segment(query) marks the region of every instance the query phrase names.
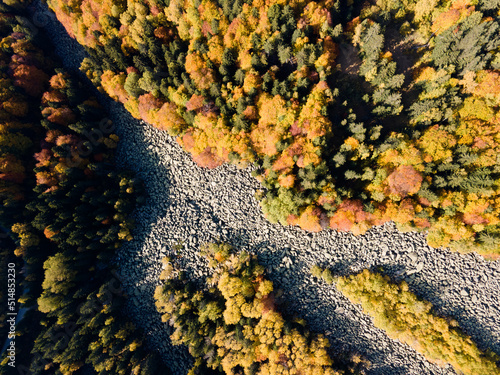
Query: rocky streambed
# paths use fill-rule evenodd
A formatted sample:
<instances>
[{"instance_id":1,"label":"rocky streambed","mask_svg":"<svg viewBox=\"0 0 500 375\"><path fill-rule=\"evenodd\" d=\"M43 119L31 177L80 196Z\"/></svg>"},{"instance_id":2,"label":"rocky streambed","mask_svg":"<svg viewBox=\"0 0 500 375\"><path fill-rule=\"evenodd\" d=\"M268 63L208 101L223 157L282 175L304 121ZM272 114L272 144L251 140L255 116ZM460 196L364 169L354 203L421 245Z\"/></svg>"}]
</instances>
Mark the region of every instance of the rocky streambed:
<instances>
[{"instance_id":1,"label":"rocky streambed","mask_svg":"<svg viewBox=\"0 0 500 375\"><path fill-rule=\"evenodd\" d=\"M185 348L172 346L168 337L168 329L155 309L153 295L161 270L161 258L173 252L175 248L182 249L182 264L194 279L202 277L208 272L205 261L196 254L201 245L208 242L223 241L257 254L276 286L283 289L288 311L296 312L305 318L312 330L325 333L330 340L334 351L354 350L366 356L373 363L369 374L455 374L451 368L440 368L430 363L408 346L388 338L384 332L374 327L370 318L364 314L359 306L351 304L336 288L312 277L308 271L316 263L345 274L380 265L397 280L406 280L412 290L434 304L438 312L455 318L463 330L470 335L481 348L489 348L500 355L500 261L490 262L475 254L458 254L445 249L435 249L427 246L424 233L399 233L392 223L373 228L361 237L329 230L318 233L309 233L298 228L271 224L263 216L253 193L261 186L250 174L250 169L240 169L230 164L211 170L199 168L171 137L143 122L134 119L124 108L101 95L100 100L106 108L120 138L118 157L120 165L135 171L145 184L147 195L146 203L136 209L134 239L120 248L116 260L125 289L129 296L128 312L136 323L144 329L151 348L157 349L176 375L186 374L191 360ZM32 14L40 20L38 27L44 28L67 68L75 72L84 54L83 49L69 37L63 28L39 3Z\"/></svg>"}]
</instances>

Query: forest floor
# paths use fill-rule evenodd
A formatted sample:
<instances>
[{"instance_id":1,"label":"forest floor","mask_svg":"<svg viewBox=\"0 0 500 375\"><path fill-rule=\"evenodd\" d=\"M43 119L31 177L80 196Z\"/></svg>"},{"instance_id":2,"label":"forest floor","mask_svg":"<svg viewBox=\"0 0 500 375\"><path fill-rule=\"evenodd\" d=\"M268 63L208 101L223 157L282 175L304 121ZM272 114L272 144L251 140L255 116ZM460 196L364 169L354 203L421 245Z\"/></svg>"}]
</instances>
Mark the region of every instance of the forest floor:
<instances>
[{"instance_id":1,"label":"forest floor","mask_svg":"<svg viewBox=\"0 0 500 375\"><path fill-rule=\"evenodd\" d=\"M120 137L118 156L120 164L135 171L144 182L148 196L146 203L136 210L134 238L120 249L116 262L129 298L128 311L136 323L145 329L150 346L158 350L176 375L186 375L190 360L185 348L171 346L166 327L155 310L153 295L161 270L161 257L174 253L174 247L181 248L183 267L193 279L206 276L208 269L205 262L197 253L198 247L207 242L223 241L256 254L269 272L269 278L284 291L287 312L295 312L305 318L312 330L325 333L336 353L353 350L367 357L372 363L370 374L410 375L455 374L451 368L442 368L430 363L408 346L389 338L382 330L375 328L370 318L363 313L359 305L352 305L335 287L314 278L308 271L313 264L331 268L338 274L354 273L365 268L382 267L397 280L406 280L411 290L433 303L438 313L453 317L481 348L489 348L500 355L500 261L488 262L476 254L458 254L445 249L433 249L426 244L425 234L398 232L392 223L373 228L362 236L328 230L318 233L309 233L296 227L286 227L269 223L263 216L254 194L260 185L250 174L250 169L243 170L227 164L212 170L199 168L171 137L147 124L134 119L124 109L122 105L100 96L101 103L106 107ZM46 29L67 69L76 70L84 51L70 38L58 22L47 22Z\"/></svg>"},{"instance_id":2,"label":"forest floor","mask_svg":"<svg viewBox=\"0 0 500 375\"><path fill-rule=\"evenodd\" d=\"M412 74L417 58L417 54L412 52L413 44L410 39L402 37L398 30L390 27L386 29L385 40L385 44L388 50L392 55L392 59L397 65L396 74L404 74L405 80L403 87L407 87L409 83L413 80Z\"/></svg>"},{"instance_id":3,"label":"forest floor","mask_svg":"<svg viewBox=\"0 0 500 375\"><path fill-rule=\"evenodd\" d=\"M358 50L351 44L344 43L339 45L339 54L337 59L337 63L340 64L340 69L342 73L355 76L358 76L360 66L362 62L358 55Z\"/></svg>"}]
</instances>

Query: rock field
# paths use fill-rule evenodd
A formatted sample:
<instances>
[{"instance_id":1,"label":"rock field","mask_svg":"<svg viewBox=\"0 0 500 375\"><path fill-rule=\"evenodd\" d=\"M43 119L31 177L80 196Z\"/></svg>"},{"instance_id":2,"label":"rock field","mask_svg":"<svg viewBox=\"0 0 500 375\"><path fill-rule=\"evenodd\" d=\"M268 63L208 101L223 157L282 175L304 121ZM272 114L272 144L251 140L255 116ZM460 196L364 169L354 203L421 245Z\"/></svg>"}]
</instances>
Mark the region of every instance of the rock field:
<instances>
[{"instance_id":1,"label":"rock field","mask_svg":"<svg viewBox=\"0 0 500 375\"><path fill-rule=\"evenodd\" d=\"M407 280L411 290L433 303L438 312L455 318L463 330L472 336L481 348L490 348L500 355L500 261L490 262L474 253L465 255L427 246L424 234L398 232L392 223L377 227L360 236L328 230L320 233L309 233L298 228L269 223L263 216L253 193L261 186L250 174L250 169L240 169L230 164L211 170L199 168L174 140L165 133L131 117L121 105L100 96L101 103L106 107L120 137L118 156L120 165L134 170L145 184L148 199L136 210L134 239L120 249L116 260L125 289L130 297L128 311L138 325L145 329L150 347L157 349L177 375L186 374L191 360L185 348L172 346L168 337L168 326L162 323L154 305L153 295L161 269L161 257L174 251L173 246L182 247L183 265L195 279L202 277L208 272L206 264L197 254L198 247L206 242L223 241L256 254L267 268L275 286L283 289L288 311L296 312L305 318L312 330L326 333L335 352L354 350L366 356L372 363L370 374L410 375L441 374L456 374L451 368L444 369L431 364L405 344L392 340L381 330L374 327L370 318L362 313L360 306L353 305L332 286L311 276L308 269L315 264L331 268L341 274L351 273L365 268L381 266L397 280ZM40 3L33 11L33 23L45 29L68 70L76 71L84 53Z\"/></svg>"}]
</instances>

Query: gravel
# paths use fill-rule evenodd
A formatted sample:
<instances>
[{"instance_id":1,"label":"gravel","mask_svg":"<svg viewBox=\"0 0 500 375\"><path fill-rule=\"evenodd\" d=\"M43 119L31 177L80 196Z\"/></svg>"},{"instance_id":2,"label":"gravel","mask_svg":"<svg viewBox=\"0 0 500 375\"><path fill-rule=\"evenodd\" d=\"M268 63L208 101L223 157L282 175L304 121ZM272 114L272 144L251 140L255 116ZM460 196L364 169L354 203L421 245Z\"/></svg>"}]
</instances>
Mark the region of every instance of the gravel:
<instances>
[{"instance_id":1,"label":"gravel","mask_svg":"<svg viewBox=\"0 0 500 375\"><path fill-rule=\"evenodd\" d=\"M390 338L381 330L374 327L371 318L363 313L360 306L351 304L335 287L313 277L308 270L315 264L333 269L336 274L351 274L366 268L382 266L395 280L406 280L411 290L431 302L438 313L453 317L481 348L489 348L500 355L500 261L488 262L475 253L459 254L442 248L434 249L426 244L425 233L400 233L392 223L373 228L360 236L328 230L318 233L309 233L298 228L271 224L264 218L253 193L261 186L250 174L250 168L240 169L233 165L225 165L212 170L200 169L171 137L143 122L133 119L121 105L99 95L100 100L107 109L121 139L118 150L118 161L121 166L134 170L144 182L148 196L145 204L137 208L135 215L136 224L133 240L123 245L116 259L129 301L127 310L134 322L145 330L148 344L157 350L176 375L186 374L192 359L184 347L172 346L168 336L170 329L161 319L154 306L153 292L158 284L162 257L173 252L173 245L182 247L182 265L194 279L203 277L209 272L206 263L196 252L206 242L223 241L258 255L275 286L283 289L288 312L296 312L306 319L312 330L325 333L336 353L353 350L367 357L373 363L369 374L456 374L451 368L442 368L430 363L408 346ZM81 47L70 39L60 24L50 17L43 25L68 70L76 71L84 53ZM44 16L46 9L39 3L33 13Z\"/></svg>"}]
</instances>

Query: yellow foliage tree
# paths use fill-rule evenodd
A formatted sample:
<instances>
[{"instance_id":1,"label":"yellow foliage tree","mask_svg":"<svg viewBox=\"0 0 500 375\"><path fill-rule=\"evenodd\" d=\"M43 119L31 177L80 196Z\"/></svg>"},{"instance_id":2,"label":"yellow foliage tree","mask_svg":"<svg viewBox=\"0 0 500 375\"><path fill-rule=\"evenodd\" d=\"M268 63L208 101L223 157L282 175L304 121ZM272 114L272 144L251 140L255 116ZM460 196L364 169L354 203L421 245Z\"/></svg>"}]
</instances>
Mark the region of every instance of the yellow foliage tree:
<instances>
[{"instance_id":1,"label":"yellow foliage tree","mask_svg":"<svg viewBox=\"0 0 500 375\"><path fill-rule=\"evenodd\" d=\"M500 358L492 352L483 352L478 349L469 336L465 335L457 326L456 322L437 316L431 311L432 307L430 303L419 298L409 290L408 286L404 281L398 284L392 283L388 277L366 270L356 275L337 278L336 283L337 288L353 303L360 303L365 313L373 317L373 322L375 326L386 331L389 337L400 340L409 345L422 354L429 360L441 366L449 363L457 370L467 375L500 374L500 369L495 362Z\"/></svg>"},{"instance_id":2,"label":"yellow foliage tree","mask_svg":"<svg viewBox=\"0 0 500 375\"><path fill-rule=\"evenodd\" d=\"M195 357L195 365L190 373L209 368L215 369L220 365L225 374L233 375L238 367L246 373L252 371L257 374L299 374L340 375L333 368L333 362L326 351L330 343L321 335L307 333L301 324L285 320L274 303L273 284L264 277L264 269L256 262L256 257L244 252L230 255L231 249L224 245L209 244L202 252L208 259L214 274L205 281L207 287L204 292L198 291L172 264L172 260L166 261L169 271L162 273L163 284L155 290L156 307L163 314L162 319L174 325L175 331L171 337L175 343L183 343L188 344L190 351ZM195 319L185 319L189 315Z\"/></svg>"}]
</instances>

